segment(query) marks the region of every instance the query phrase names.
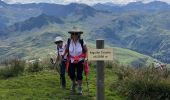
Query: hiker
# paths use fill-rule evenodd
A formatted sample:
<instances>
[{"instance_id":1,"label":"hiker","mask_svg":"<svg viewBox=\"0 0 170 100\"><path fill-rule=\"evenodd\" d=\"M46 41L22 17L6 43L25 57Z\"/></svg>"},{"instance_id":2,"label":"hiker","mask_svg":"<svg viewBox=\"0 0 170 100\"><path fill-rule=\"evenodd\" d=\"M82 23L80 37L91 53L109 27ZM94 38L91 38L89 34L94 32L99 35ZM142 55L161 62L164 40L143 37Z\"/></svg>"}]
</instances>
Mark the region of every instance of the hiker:
<instances>
[{"instance_id":1,"label":"hiker","mask_svg":"<svg viewBox=\"0 0 170 100\"><path fill-rule=\"evenodd\" d=\"M87 49L86 44L83 40L82 38L81 40L81 34L83 34L83 32L78 30L75 26L73 29L73 30L68 32L71 36L67 41L67 45L66 50L64 54L68 54L67 59L67 63L66 68L69 76L72 82L72 85L71 90L73 93L76 92L76 87L78 84L77 90L78 94L82 95L82 86L83 72L84 62L88 61L87 60Z\"/></svg>"},{"instance_id":2,"label":"hiker","mask_svg":"<svg viewBox=\"0 0 170 100\"><path fill-rule=\"evenodd\" d=\"M54 43L58 46L56 47L57 51L57 55L56 62L59 61L60 61L60 65L59 63L60 69L60 80L61 86L64 90L66 87L65 72L66 70L66 61L67 57L65 56L66 57L62 57L63 54L65 50L66 46L66 45L63 41L62 37L59 36L55 38Z\"/></svg>"}]
</instances>

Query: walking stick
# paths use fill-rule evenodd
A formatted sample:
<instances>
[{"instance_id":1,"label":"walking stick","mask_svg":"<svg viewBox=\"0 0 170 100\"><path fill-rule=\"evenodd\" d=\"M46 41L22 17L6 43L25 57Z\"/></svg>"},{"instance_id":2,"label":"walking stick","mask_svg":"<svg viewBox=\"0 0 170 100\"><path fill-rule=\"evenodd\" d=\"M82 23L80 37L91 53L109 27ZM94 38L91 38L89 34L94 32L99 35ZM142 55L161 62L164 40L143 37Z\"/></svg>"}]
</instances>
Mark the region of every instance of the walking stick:
<instances>
[{"instance_id":1,"label":"walking stick","mask_svg":"<svg viewBox=\"0 0 170 100\"><path fill-rule=\"evenodd\" d=\"M61 82L61 75L59 70L56 66L56 69L60 77L60 87L62 83ZM54 68L55 68L56 63L53 63L53 59L51 57L50 59L51 63L52 63Z\"/></svg>"},{"instance_id":2,"label":"walking stick","mask_svg":"<svg viewBox=\"0 0 170 100\"><path fill-rule=\"evenodd\" d=\"M50 58L51 63L52 63L54 68L55 68L56 62L54 64L54 62L53 58ZM56 69L59 75L60 75L60 72L58 68L56 66Z\"/></svg>"},{"instance_id":3,"label":"walking stick","mask_svg":"<svg viewBox=\"0 0 170 100\"><path fill-rule=\"evenodd\" d=\"M88 78L86 74L86 81L88 94L89 96L89 87Z\"/></svg>"},{"instance_id":4,"label":"walking stick","mask_svg":"<svg viewBox=\"0 0 170 100\"><path fill-rule=\"evenodd\" d=\"M84 64L84 68L86 79L87 88L88 94L89 96L89 88L88 75L87 77L89 69L88 66L89 68L88 63L89 62L84 62L83 66Z\"/></svg>"}]
</instances>

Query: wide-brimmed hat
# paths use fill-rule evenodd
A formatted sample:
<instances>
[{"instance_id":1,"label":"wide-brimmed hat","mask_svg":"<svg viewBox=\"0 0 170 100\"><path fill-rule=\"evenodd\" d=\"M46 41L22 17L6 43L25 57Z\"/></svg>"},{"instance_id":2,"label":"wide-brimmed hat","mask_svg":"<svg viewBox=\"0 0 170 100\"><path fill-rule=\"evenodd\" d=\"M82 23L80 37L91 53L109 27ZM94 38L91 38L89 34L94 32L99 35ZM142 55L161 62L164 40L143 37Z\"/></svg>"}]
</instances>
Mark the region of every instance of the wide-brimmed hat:
<instances>
[{"instance_id":1,"label":"wide-brimmed hat","mask_svg":"<svg viewBox=\"0 0 170 100\"><path fill-rule=\"evenodd\" d=\"M81 30L76 27L73 27L71 31L68 31L68 33L73 34L71 33L76 33L83 34L83 31L79 31Z\"/></svg>"}]
</instances>

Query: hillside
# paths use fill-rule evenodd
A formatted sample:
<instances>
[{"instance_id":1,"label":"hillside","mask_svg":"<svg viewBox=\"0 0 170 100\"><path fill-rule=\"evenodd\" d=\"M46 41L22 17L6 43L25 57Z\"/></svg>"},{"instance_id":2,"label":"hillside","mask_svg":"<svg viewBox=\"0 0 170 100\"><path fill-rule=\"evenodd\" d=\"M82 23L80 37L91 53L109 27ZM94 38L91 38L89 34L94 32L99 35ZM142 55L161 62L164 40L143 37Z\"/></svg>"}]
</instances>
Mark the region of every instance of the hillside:
<instances>
[{"instance_id":1,"label":"hillside","mask_svg":"<svg viewBox=\"0 0 170 100\"><path fill-rule=\"evenodd\" d=\"M155 7L153 12L148 12L148 10L140 8L140 11L136 11L132 9L136 4L131 4L121 7L122 9L128 5L130 10L128 12L118 13L108 12L99 10L84 4L78 4L74 3L67 5L49 4L45 4L41 3L39 4L11 5L9 6L20 8L31 8L29 7L35 8L40 6L44 10L44 6L48 6L51 10L54 6L56 8L55 12L47 13L48 12L43 12L36 17L32 17L27 19L8 26L0 30L0 34L1 38L0 43L1 58L13 56L17 56L20 58L30 58L26 56L34 55L41 56L46 55L48 51L54 50L55 46L53 44L53 39L57 36L63 36L65 40L69 37L67 33L73 26L78 26L81 30L85 32L83 38L90 43L94 43L95 39L101 38L105 39L106 44L112 47L112 46L117 47L129 49L140 53L146 55L150 56L159 60L166 63L170 63L169 53L170 55L169 48L169 40L170 32L169 28L170 24L169 11L165 10L164 6L158 7L162 10L157 10ZM170 6L161 2L153 2L149 4L143 4L139 3L138 5L146 6L149 10L150 4L152 8L156 5L166 5L168 10ZM62 12L66 11L63 16ZM48 11L52 11L47 9L46 9Z\"/></svg>"},{"instance_id":2,"label":"hillside","mask_svg":"<svg viewBox=\"0 0 170 100\"><path fill-rule=\"evenodd\" d=\"M63 28L64 28L63 24L49 24L49 26L48 27L44 26L39 30L35 29L29 32L27 31L19 34L16 32L15 34L13 33L12 37L8 39L4 39L4 40L2 43L2 44L9 43L9 44L3 47L1 47L1 59L8 57L11 57L16 56L20 58L27 59L38 58L42 58L46 57L49 53L53 53L54 55L55 48L56 48L53 42L53 40L56 36L61 35L65 38L66 41L68 37L69 37L66 30L59 30ZM139 64L144 65L153 62L153 58L150 57L130 50L116 47L113 48L114 54L115 61L116 60L120 61L120 63L125 64L132 64L138 66ZM95 46L93 41L91 40L93 39L88 39L88 34L85 33L83 36L85 36L85 41L86 41L89 48L94 48ZM109 45L105 47L107 48L111 48ZM106 46L108 42L106 39ZM67 28L69 28L68 26ZM28 35L25 35L26 34Z\"/></svg>"}]
</instances>

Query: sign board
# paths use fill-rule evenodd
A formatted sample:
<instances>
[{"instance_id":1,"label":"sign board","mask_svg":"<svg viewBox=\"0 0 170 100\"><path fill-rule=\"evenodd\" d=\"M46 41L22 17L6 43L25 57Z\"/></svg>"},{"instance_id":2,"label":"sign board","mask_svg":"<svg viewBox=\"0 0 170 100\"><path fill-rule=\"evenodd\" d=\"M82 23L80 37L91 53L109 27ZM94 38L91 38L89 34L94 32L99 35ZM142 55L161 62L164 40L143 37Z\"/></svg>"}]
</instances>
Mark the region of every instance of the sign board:
<instances>
[{"instance_id":1,"label":"sign board","mask_svg":"<svg viewBox=\"0 0 170 100\"><path fill-rule=\"evenodd\" d=\"M88 49L88 60L93 61L102 61L113 60L113 49Z\"/></svg>"}]
</instances>

